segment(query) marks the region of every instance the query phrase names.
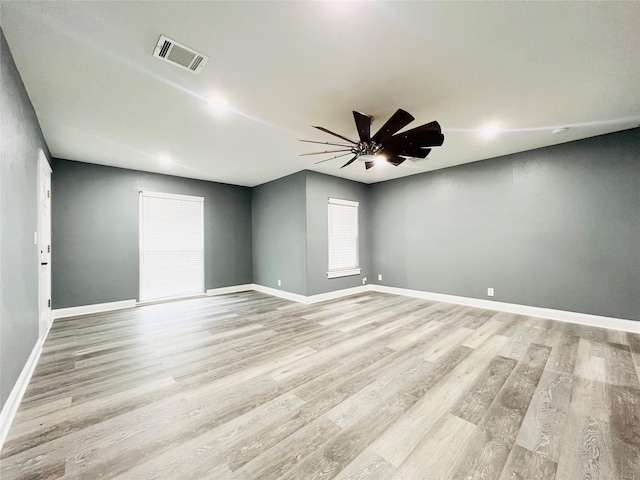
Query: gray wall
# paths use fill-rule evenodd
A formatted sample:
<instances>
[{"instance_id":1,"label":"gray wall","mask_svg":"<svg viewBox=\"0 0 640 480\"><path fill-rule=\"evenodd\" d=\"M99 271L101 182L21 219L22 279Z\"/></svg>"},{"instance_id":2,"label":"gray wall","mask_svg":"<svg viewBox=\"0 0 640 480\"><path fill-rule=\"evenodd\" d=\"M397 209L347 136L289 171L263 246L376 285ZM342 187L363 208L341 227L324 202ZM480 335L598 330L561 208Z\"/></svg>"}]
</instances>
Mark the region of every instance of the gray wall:
<instances>
[{"instance_id":1,"label":"gray wall","mask_svg":"<svg viewBox=\"0 0 640 480\"><path fill-rule=\"evenodd\" d=\"M258 284L302 295L307 295L306 221L306 175L304 171L252 188L253 281ZM281 279L281 287L276 283Z\"/></svg>"},{"instance_id":2,"label":"gray wall","mask_svg":"<svg viewBox=\"0 0 640 480\"><path fill-rule=\"evenodd\" d=\"M640 129L625 131L372 185L372 209L374 274L383 273L383 285L478 298L487 298L487 287L494 287L496 301L550 308L622 318L640 320Z\"/></svg>"},{"instance_id":3,"label":"gray wall","mask_svg":"<svg viewBox=\"0 0 640 480\"><path fill-rule=\"evenodd\" d=\"M362 280L365 276L371 284L371 250L370 245L371 233L370 222L371 214L369 193L370 187L367 185L310 171L306 172L307 259L307 295L313 295L362 285ZM358 210L359 220L359 261L361 269L361 275L327 279L328 263L328 197L360 202Z\"/></svg>"},{"instance_id":4,"label":"gray wall","mask_svg":"<svg viewBox=\"0 0 640 480\"><path fill-rule=\"evenodd\" d=\"M139 191L144 190L199 196L204 197L205 255L205 289L252 283L251 246L251 193L249 188L63 160L53 159L52 204L52 300L54 308L59 308L139 298Z\"/></svg>"},{"instance_id":5,"label":"gray wall","mask_svg":"<svg viewBox=\"0 0 640 480\"><path fill-rule=\"evenodd\" d=\"M34 243L34 234L37 230L37 180L38 150L42 149L49 155L36 115L15 65L4 36L0 29L0 217L0 408L4 405L38 338L38 264L37 249Z\"/></svg>"}]
</instances>

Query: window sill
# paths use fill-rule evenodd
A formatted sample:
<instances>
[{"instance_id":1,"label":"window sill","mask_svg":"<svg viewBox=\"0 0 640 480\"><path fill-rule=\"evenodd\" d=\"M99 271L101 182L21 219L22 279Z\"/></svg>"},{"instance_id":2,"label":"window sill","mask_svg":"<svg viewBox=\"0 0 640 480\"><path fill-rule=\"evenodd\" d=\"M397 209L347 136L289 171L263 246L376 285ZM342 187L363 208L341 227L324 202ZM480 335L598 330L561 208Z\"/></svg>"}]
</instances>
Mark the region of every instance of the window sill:
<instances>
[{"instance_id":1,"label":"window sill","mask_svg":"<svg viewBox=\"0 0 640 480\"><path fill-rule=\"evenodd\" d=\"M341 277L358 275L362 272L360 268L354 268L352 269L335 271L331 271L327 273L327 278L331 279L332 278L337 278Z\"/></svg>"}]
</instances>

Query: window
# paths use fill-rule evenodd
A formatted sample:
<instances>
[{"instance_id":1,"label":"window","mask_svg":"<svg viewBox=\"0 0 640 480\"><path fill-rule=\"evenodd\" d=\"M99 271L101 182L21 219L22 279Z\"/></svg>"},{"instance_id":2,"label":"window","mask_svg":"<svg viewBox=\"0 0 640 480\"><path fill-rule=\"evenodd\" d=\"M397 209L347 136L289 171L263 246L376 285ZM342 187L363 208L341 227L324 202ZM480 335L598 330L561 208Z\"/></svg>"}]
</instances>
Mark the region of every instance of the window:
<instances>
[{"instance_id":1,"label":"window","mask_svg":"<svg viewBox=\"0 0 640 480\"><path fill-rule=\"evenodd\" d=\"M140 192L140 301L146 301L186 296L204 293L203 197L198 197L150 192Z\"/></svg>"},{"instance_id":2,"label":"window","mask_svg":"<svg viewBox=\"0 0 640 480\"><path fill-rule=\"evenodd\" d=\"M360 274L358 255L358 202L329 198L328 205L328 278L333 278Z\"/></svg>"}]
</instances>

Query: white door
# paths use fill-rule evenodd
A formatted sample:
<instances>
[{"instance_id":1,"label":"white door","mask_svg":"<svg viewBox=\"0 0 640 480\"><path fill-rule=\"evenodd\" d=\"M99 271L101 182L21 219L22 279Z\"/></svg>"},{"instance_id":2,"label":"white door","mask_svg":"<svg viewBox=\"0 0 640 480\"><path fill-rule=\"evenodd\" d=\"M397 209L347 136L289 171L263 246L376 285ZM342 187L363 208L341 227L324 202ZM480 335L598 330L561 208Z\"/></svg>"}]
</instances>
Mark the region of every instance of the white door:
<instances>
[{"instance_id":1,"label":"white door","mask_svg":"<svg viewBox=\"0 0 640 480\"><path fill-rule=\"evenodd\" d=\"M39 150L38 173L38 194L39 198L38 207L38 232L37 236L38 240L39 264L39 336L42 340L46 334L50 325L51 319L51 207L51 169L43 151Z\"/></svg>"}]
</instances>

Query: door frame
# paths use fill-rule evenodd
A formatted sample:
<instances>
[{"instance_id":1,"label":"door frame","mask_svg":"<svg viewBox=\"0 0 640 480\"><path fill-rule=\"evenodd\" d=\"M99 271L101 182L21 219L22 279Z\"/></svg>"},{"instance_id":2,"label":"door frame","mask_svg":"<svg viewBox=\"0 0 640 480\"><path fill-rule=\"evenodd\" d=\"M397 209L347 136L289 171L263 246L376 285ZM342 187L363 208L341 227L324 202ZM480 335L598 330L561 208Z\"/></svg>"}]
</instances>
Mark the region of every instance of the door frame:
<instances>
[{"instance_id":1,"label":"door frame","mask_svg":"<svg viewBox=\"0 0 640 480\"><path fill-rule=\"evenodd\" d=\"M37 233L38 269L38 288L39 338L44 339L51 325L52 320L51 307L51 196L51 178L52 170L43 150L41 148L38 152L37 199L38 203L38 229ZM47 221L43 221L42 214L43 216L42 200L43 191L42 184L45 183L45 186L48 204L48 216ZM43 263L46 262L46 270L43 272ZM47 279L43 282L43 273Z\"/></svg>"}]
</instances>

